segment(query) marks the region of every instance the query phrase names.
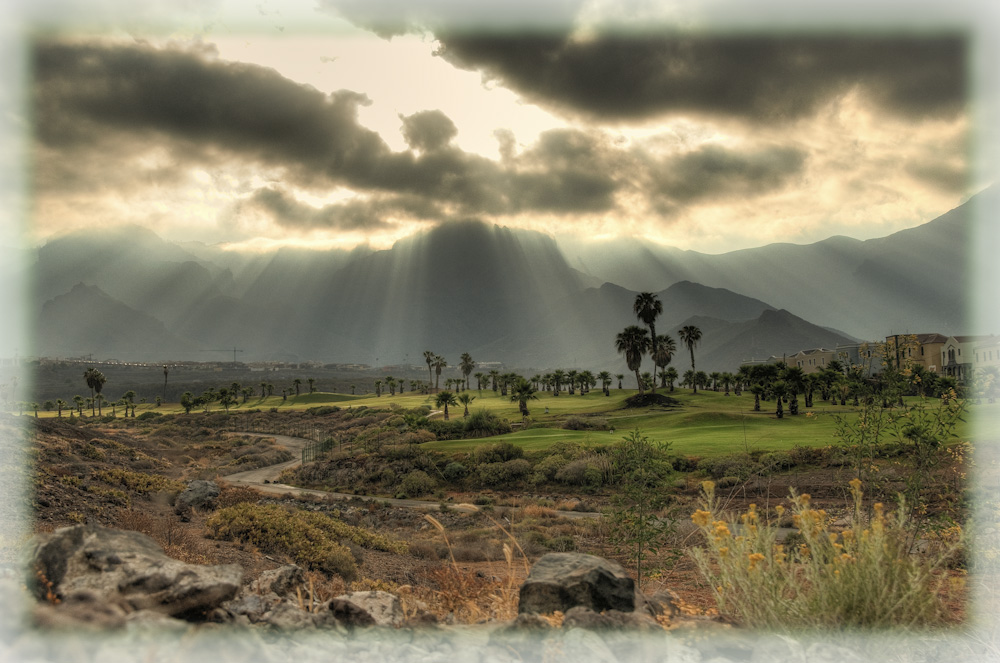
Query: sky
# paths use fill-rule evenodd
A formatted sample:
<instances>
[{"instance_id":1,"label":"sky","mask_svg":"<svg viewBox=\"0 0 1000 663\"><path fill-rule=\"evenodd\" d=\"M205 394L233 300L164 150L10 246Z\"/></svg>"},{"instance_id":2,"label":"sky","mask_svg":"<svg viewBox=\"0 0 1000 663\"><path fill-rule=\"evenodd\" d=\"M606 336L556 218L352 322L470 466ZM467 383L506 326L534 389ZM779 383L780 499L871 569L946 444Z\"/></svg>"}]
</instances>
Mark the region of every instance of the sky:
<instances>
[{"instance_id":1,"label":"sky","mask_svg":"<svg viewBox=\"0 0 1000 663\"><path fill-rule=\"evenodd\" d=\"M28 193L23 234L32 245L77 230L138 223L174 241L194 240L258 252L286 245L349 248L366 243L378 248L432 225L467 219L585 238L632 237L711 254L777 242L810 243L836 234L868 239L917 225L952 209L992 181L992 171L977 166L974 82L977 51L973 4L958 2L943 21L937 10L896 3L810 3L810 13L783 3L754 3L755 13L731 2L608 2L597 0L493 2L317 0L148 4L141 11L114 0L90 3L48 1L25 9L22 102L6 119L19 138Z\"/></svg>"}]
</instances>

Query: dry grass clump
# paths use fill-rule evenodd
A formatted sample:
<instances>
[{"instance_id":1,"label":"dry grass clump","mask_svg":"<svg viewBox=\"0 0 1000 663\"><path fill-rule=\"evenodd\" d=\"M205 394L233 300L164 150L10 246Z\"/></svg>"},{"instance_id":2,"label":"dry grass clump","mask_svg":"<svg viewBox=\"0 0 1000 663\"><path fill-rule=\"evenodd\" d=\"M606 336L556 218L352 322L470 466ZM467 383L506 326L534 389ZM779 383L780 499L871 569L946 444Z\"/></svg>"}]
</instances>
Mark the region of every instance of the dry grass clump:
<instances>
[{"instance_id":1,"label":"dry grass clump","mask_svg":"<svg viewBox=\"0 0 1000 663\"><path fill-rule=\"evenodd\" d=\"M254 545L262 551L288 555L304 567L342 576L346 579L353 579L357 573L357 566L350 550L339 542L346 540L363 547L397 553L406 553L406 544L358 527L353 527L322 513L288 510L278 505L259 505L243 503L217 511L205 522L210 536L217 539L236 540Z\"/></svg>"},{"instance_id":2,"label":"dry grass clump","mask_svg":"<svg viewBox=\"0 0 1000 663\"><path fill-rule=\"evenodd\" d=\"M224 483L220 485L220 492L215 501L215 505L217 509L227 508L246 503L255 504L261 499L262 494L255 489L246 486L232 485Z\"/></svg>"},{"instance_id":3,"label":"dry grass clump","mask_svg":"<svg viewBox=\"0 0 1000 663\"><path fill-rule=\"evenodd\" d=\"M185 527L175 519L166 516L158 517L143 511L124 508L118 510L115 517L115 525L120 529L139 532L150 537L163 549L165 554L172 558L188 563L207 564L211 562L202 551L203 541L189 529Z\"/></svg>"},{"instance_id":4,"label":"dry grass clump","mask_svg":"<svg viewBox=\"0 0 1000 663\"><path fill-rule=\"evenodd\" d=\"M962 542L959 538L944 550L921 556L910 554L911 525L903 504L895 514L888 514L880 503L875 505L870 519L862 513L861 480L850 481L855 511L852 526L839 533L829 530L830 519L825 511L812 509L809 496L792 494L793 523L798 531L790 536L797 544L785 546L778 542L777 523L762 520L753 505L740 516L740 524L722 519L717 510L713 482L703 483L703 507L691 516L705 538L705 546L691 550L700 571L714 589L720 612L735 618L749 626L769 628L905 628L941 624L947 620L947 611L942 596L946 579L940 572ZM784 508L776 508L779 519Z\"/></svg>"},{"instance_id":5,"label":"dry grass clump","mask_svg":"<svg viewBox=\"0 0 1000 663\"><path fill-rule=\"evenodd\" d=\"M93 479L115 486L119 486L140 494L163 491L180 493L185 487L184 483L164 476L128 470L120 467L103 470L94 471Z\"/></svg>"}]
</instances>

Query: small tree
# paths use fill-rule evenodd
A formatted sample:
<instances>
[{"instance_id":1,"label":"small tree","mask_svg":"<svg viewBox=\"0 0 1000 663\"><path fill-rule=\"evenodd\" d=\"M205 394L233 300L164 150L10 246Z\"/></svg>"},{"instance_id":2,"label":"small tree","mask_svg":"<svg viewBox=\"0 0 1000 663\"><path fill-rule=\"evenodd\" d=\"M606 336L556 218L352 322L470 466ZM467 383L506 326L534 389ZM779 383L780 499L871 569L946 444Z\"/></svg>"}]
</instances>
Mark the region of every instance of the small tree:
<instances>
[{"instance_id":1,"label":"small tree","mask_svg":"<svg viewBox=\"0 0 1000 663\"><path fill-rule=\"evenodd\" d=\"M644 575L644 563L651 554L656 555L668 536L675 530L675 520L661 517L657 513L667 505L667 498L662 487L663 480L673 471L665 456L670 447L670 443L655 443L635 429L612 448L612 465L617 492L614 500L615 506L611 513L611 527L613 539L620 554L624 554L630 563L635 565L637 582L641 588Z\"/></svg>"}]
</instances>

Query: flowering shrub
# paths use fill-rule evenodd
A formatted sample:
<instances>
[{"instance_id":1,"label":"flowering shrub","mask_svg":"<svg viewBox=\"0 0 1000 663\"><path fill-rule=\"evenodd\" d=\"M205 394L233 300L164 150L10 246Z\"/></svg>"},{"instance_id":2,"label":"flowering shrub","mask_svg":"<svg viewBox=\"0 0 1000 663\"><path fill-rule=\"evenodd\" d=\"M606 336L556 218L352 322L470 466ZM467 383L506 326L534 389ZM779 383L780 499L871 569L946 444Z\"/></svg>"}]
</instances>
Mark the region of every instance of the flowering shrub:
<instances>
[{"instance_id":1,"label":"flowering shrub","mask_svg":"<svg viewBox=\"0 0 1000 663\"><path fill-rule=\"evenodd\" d=\"M825 511L811 508L809 494L791 495L793 521L797 532L787 537L797 543L787 546L778 541L779 529L775 523L763 520L753 505L735 521L722 519L717 512L713 482L703 482L703 506L691 516L705 538L705 545L692 551L695 562L714 590L720 613L729 615L750 626L769 628L848 627L860 628L911 627L943 622L945 614L939 591L944 580L936 573L962 542L958 540L927 558L910 555L907 544L909 522L903 504L895 514L888 514L880 503L875 505L870 519L863 518L861 480L850 481L854 510L852 526L840 532L830 531L830 518ZM780 505L776 509L779 520L785 511Z\"/></svg>"}]
</instances>

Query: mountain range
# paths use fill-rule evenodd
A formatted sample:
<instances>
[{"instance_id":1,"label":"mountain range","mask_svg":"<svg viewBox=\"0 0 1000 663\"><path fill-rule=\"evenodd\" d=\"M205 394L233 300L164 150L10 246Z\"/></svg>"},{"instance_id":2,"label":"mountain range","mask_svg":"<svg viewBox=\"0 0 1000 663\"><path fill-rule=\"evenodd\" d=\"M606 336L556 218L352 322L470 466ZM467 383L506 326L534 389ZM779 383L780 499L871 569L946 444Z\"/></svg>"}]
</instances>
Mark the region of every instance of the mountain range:
<instances>
[{"instance_id":1,"label":"mountain range","mask_svg":"<svg viewBox=\"0 0 1000 663\"><path fill-rule=\"evenodd\" d=\"M624 360L614 351L614 335L636 321L631 305L638 291L656 292L664 306L656 332L674 335L682 325L697 324L704 336L695 353L699 370L733 370L743 361L907 332L968 333L968 249L975 199L928 223L882 238L863 241L838 236L809 245L779 244L715 255L679 250L630 239L602 243L559 241L545 234L470 221L447 223L406 238L379 252L363 246L352 251L284 249L268 254L245 254L202 244L168 242L148 229L132 226L70 234L51 240L37 250L31 276L35 291L35 356L74 356L154 361L217 359L225 348L241 348L243 360L323 361L383 365L423 362L423 351L429 349L456 364L460 353L469 352L477 360L524 368L585 368L624 372ZM998 194L991 188L977 198L994 202ZM687 366L683 353L673 364Z\"/></svg>"}]
</instances>

